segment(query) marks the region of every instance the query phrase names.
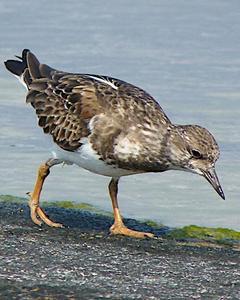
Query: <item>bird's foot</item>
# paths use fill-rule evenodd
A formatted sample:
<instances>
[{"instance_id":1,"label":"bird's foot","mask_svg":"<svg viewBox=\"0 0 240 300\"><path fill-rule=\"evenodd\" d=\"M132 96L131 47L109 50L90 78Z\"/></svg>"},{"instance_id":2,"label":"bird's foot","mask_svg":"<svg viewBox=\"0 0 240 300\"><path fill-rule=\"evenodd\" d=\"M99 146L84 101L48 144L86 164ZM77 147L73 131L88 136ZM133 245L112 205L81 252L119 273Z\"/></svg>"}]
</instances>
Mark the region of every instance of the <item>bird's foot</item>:
<instances>
[{"instance_id":1,"label":"bird's foot","mask_svg":"<svg viewBox=\"0 0 240 300\"><path fill-rule=\"evenodd\" d=\"M136 238L153 238L154 236L154 234L145 232L141 232L129 229L125 225L121 224L113 224L110 229L111 234L114 235L123 235Z\"/></svg>"},{"instance_id":2,"label":"bird's foot","mask_svg":"<svg viewBox=\"0 0 240 300\"><path fill-rule=\"evenodd\" d=\"M30 197L29 205L30 209L30 213L32 221L36 224L40 226L41 226L42 222L43 222L49 226L52 227L64 227L63 224L60 223L56 223L49 219L43 210L39 205L35 203L34 199L31 197L31 193L27 193Z\"/></svg>"}]
</instances>

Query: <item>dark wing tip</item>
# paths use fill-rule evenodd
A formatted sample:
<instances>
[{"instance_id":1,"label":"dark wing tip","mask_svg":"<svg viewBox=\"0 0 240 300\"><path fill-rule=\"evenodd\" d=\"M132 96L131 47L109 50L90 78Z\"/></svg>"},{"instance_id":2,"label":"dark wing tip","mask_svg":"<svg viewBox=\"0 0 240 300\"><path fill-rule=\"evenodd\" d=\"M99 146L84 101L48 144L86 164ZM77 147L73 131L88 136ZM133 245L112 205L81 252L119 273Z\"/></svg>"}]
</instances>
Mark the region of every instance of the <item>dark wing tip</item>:
<instances>
[{"instance_id":1,"label":"dark wing tip","mask_svg":"<svg viewBox=\"0 0 240 300\"><path fill-rule=\"evenodd\" d=\"M29 51L31 50L25 49L22 52L22 56L15 56L20 60L8 60L4 62L6 69L15 75L20 76L24 71L26 67L27 69L27 53L31 52Z\"/></svg>"},{"instance_id":2,"label":"dark wing tip","mask_svg":"<svg viewBox=\"0 0 240 300\"><path fill-rule=\"evenodd\" d=\"M25 65L23 62L15 60L8 60L4 62L6 69L15 75L20 76L21 76L21 75L24 71L26 66Z\"/></svg>"},{"instance_id":3,"label":"dark wing tip","mask_svg":"<svg viewBox=\"0 0 240 300\"><path fill-rule=\"evenodd\" d=\"M29 52L31 51L28 49L23 49L22 54L22 56L18 56L16 55L15 57L23 61L26 61L28 51Z\"/></svg>"},{"instance_id":4,"label":"dark wing tip","mask_svg":"<svg viewBox=\"0 0 240 300\"><path fill-rule=\"evenodd\" d=\"M22 57L25 58L26 58L27 53L31 51L30 50L25 48L26 49L23 49L22 53Z\"/></svg>"},{"instance_id":5,"label":"dark wing tip","mask_svg":"<svg viewBox=\"0 0 240 300\"><path fill-rule=\"evenodd\" d=\"M40 65L40 63L34 54L29 51L28 52L26 48L25 51L26 49L25 53L23 50L23 54L26 55L26 61L29 71L30 74L33 79L40 78L41 78L41 74L39 69Z\"/></svg>"}]
</instances>

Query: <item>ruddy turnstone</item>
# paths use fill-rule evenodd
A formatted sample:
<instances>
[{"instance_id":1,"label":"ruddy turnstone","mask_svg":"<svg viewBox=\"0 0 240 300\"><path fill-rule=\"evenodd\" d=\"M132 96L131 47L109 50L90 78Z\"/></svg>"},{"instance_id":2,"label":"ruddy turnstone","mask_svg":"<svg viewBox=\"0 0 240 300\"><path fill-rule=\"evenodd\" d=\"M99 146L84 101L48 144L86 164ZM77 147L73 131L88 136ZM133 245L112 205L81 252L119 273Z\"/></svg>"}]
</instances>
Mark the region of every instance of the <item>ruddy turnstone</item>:
<instances>
[{"instance_id":1,"label":"ruddy turnstone","mask_svg":"<svg viewBox=\"0 0 240 300\"><path fill-rule=\"evenodd\" d=\"M50 159L39 167L37 178L34 189L31 195L29 205L33 222L40 225L42 221L52 227L61 227L62 225L54 222L49 219L39 205L41 192L44 181L48 175L52 166L62 163L75 164L94 173L110 177L109 190L113 208L114 222L110 229L111 234L120 234L133 237L153 237L151 233L140 232L129 229L124 225L119 209L117 197L119 180L121 176L150 172L161 172L169 170L176 170L189 171L200 175L206 178L221 197L225 199L224 194L215 171L215 163L219 156L219 148L212 134L206 129L197 125L173 125L158 103L145 91L129 83L111 77L88 74L76 74L59 71L39 62L29 50L25 49L22 53L22 57L17 56L18 60L7 60L5 64L6 68L20 79L27 89L26 102L31 104L35 111L38 118L38 123L45 133L51 136L55 146Z\"/></svg>"}]
</instances>

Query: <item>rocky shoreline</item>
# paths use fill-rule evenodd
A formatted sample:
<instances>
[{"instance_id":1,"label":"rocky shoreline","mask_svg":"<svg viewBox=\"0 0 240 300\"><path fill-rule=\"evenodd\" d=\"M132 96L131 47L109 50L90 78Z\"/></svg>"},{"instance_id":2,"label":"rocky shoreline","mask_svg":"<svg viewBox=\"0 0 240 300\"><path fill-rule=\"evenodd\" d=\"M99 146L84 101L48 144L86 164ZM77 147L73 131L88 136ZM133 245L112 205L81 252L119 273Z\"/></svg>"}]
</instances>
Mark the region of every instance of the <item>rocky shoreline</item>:
<instances>
[{"instance_id":1,"label":"rocky shoreline","mask_svg":"<svg viewBox=\"0 0 240 300\"><path fill-rule=\"evenodd\" d=\"M131 228L153 232L157 237L153 239L138 240L129 238L112 236L108 235L108 229L112 222L111 216L80 209L70 209L54 206L50 206L45 209L52 219L65 224L67 228L57 229L44 226L40 228L32 224L29 217L29 212L27 204L21 201L4 201L0 202L0 299L145 299L240 299L240 268L239 247L233 244L229 245L214 244L213 242L167 238L166 234L170 229L166 227L156 227L133 220L126 220L126 224Z\"/></svg>"}]
</instances>

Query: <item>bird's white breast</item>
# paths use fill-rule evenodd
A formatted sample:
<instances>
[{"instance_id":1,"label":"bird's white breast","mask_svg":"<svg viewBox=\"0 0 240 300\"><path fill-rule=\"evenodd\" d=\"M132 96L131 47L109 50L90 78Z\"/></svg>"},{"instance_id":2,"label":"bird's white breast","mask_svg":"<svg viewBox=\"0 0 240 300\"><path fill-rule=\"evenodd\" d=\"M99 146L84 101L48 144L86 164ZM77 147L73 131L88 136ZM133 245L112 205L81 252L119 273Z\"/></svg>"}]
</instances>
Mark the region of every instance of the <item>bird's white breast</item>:
<instances>
[{"instance_id":1,"label":"bird's white breast","mask_svg":"<svg viewBox=\"0 0 240 300\"><path fill-rule=\"evenodd\" d=\"M52 153L55 158L62 160L68 164L75 164L81 167L94 173L106 176L113 177L119 177L133 174L135 173L129 170L121 169L115 166L106 164L100 157L93 148L91 144L87 138L81 140L82 144L81 148L77 151L73 152L67 151L62 149L56 145Z\"/></svg>"}]
</instances>

